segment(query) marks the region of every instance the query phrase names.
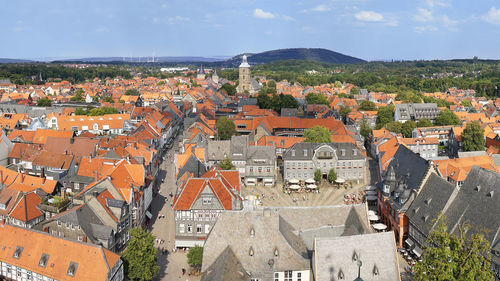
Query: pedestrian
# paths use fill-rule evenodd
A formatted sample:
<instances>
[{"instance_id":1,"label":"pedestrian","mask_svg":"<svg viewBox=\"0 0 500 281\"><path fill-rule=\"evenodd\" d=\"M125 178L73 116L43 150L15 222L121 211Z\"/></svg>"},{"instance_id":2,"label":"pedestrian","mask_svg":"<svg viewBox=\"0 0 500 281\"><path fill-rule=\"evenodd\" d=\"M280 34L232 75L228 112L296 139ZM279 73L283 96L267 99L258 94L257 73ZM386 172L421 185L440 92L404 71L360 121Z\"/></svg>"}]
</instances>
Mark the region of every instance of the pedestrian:
<instances>
[{"instance_id":1,"label":"pedestrian","mask_svg":"<svg viewBox=\"0 0 500 281\"><path fill-rule=\"evenodd\" d=\"M183 268L182 269L182 275L185 275L186 270Z\"/></svg>"}]
</instances>

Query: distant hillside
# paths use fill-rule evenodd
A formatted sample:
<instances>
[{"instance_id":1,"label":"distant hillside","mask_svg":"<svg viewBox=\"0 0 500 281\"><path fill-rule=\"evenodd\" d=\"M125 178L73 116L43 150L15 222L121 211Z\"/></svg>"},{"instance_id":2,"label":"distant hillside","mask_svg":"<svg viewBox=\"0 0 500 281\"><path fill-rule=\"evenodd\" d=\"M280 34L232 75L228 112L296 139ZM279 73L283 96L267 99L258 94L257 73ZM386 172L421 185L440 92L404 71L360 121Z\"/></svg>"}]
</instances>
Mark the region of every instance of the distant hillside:
<instances>
[{"instance_id":1,"label":"distant hillside","mask_svg":"<svg viewBox=\"0 0 500 281\"><path fill-rule=\"evenodd\" d=\"M57 63L107 63L111 62L134 63L142 63L153 62L153 57L90 57L88 58L76 58L74 59L56 60L52 62ZM209 63L214 62L223 61L225 58L197 57L192 57L188 56L184 57L168 56L163 57L155 57L154 60L155 63L174 63L207 62Z\"/></svg>"},{"instance_id":2,"label":"distant hillside","mask_svg":"<svg viewBox=\"0 0 500 281\"><path fill-rule=\"evenodd\" d=\"M345 64L362 63L367 61L361 59L339 53L325 49L317 48L291 48L289 49L283 49L273 50L255 54L246 54L248 57L248 62L251 64L261 64L284 60L307 60L328 63ZM243 53L223 62L226 64L236 67L240 64Z\"/></svg>"},{"instance_id":3,"label":"distant hillside","mask_svg":"<svg viewBox=\"0 0 500 281\"><path fill-rule=\"evenodd\" d=\"M0 58L0 63L21 63L34 62L30 60L19 59Z\"/></svg>"}]
</instances>

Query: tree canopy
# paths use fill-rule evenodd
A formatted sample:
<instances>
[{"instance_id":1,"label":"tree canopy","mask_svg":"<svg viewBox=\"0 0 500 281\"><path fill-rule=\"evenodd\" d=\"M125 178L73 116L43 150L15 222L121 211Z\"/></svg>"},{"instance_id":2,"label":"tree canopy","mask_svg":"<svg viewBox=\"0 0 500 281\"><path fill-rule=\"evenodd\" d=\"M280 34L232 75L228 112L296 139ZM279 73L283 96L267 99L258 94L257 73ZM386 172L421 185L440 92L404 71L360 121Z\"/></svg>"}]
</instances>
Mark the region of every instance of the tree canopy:
<instances>
[{"instance_id":1,"label":"tree canopy","mask_svg":"<svg viewBox=\"0 0 500 281\"><path fill-rule=\"evenodd\" d=\"M74 101L81 102L85 100L85 99L82 95L83 90L81 93L79 90L82 90L80 89L78 90L77 89L75 96L71 97L70 100L70 101Z\"/></svg>"},{"instance_id":2,"label":"tree canopy","mask_svg":"<svg viewBox=\"0 0 500 281\"><path fill-rule=\"evenodd\" d=\"M363 100L365 101L362 101L358 109L358 110L369 111L376 111L377 109L377 108L374 102L367 100Z\"/></svg>"},{"instance_id":3,"label":"tree canopy","mask_svg":"<svg viewBox=\"0 0 500 281\"><path fill-rule=\"evenodd\" d=\"M334 169L335 168L331 168L329 171L328 176L328 180L332 183L336 181L337 179L337 175Z\"/></svg>"},{"instance_id":4,"label":"tree canopy","mask_svg":"<svg viewBox=\"0 0 500 281\"><path fill-rule=\"evenodd\" d=\"M324 95L319 93L308 93L306 96L307 103L310 104L320 104L329 105L329 102L327 96Z\"/></svg>"},{"instance_id":5,"label":"tree canopy","mask_svg":"<svg viewBox=\"0 0 500 281\"><path fill-rule=\"evenodd\" d=\"M361 122L360 128L360 132L361 136L363 136L366 140L372 131L367 122L364 118Z\"/></svg>"},{"instance_id":6,"label":"tree canopy","mask_svg":"<svg viewBox=\"0 0 500 281\"><path fill-rule=\"evenodd\" d=\"M203 254L203 247L197 246L190 248L188 253L187 256L188 260L188 264L197 270L201 269Z\"/></svg>"},{"instance_id":7,"label":"tree canopy","mask_svg":"<svg viewBox=\"0 0 500 281\"><path fill-rule=\"evenodd\" d=\"M226 94L230 96L234 96L235 95L237 90L236 91L236 87L228 83L225 83L220 89L226 92Z\"/></svg>"},{"instance_id":8,"label":"tree canopy","mask_svg":"<svg viewBox=\"0 0 500 281\"><path fill-rule=\"evenodd\" d=\"M37 102L37 106L42 107L47 107L51 106L51 100L45 97L40 99Z\"/></svg>"},{"instance_id":9,"label":"tree canopy","mask_svg":"<svg viewBox=\"0 0 500 281\"><path fill-rule=\"evenodd\" d=\"M434 125L430 119L426 118L424 118L420 119L417 123L417 126L418 128L423 127L432 127Z\"/></svg>"},{"instance_id":10,"label":"tree canopy","mask_svg":"<svg viewBox=\"0 0 500 281\"><path fill-rule=\"evenodd\" d=\"M74 112L75 115L79 115L96 116L100 116L108 114L118 114L119 112L117 108L112 107L88 108L85 109L81 107L77 107Z\"/></svg>"},{"instance_id":11,"label":"tree canopy","mask_svg":"<svg viewBox=\"0 0 500 281\"><path fill-rule=\"evenodd\" d=\"M281 95L273 94L271 97L267 94L263 93L259 93L257 97L257 104L260 108L267 109L271 109L275 111L279 114L282 108L298 108L298 102L293 96L289 95L279 94Z\"/></svg>"},{"instance_id":12,"label":"tree canopy","mask_svg":"<svg viewBox=\"0 0 500 281\"><path fill-rule=\"evenodd\" d=\"M230 137L236 133L235 125L233 121L224 116L217 118L216 125L217 131L217 135L220 140L228 140L232 138Z\"/></svg>"},{"instance_id":13,"label":"tree canopy","mask_svg":"<svg viewBox=\"0 0 500 281\"><path fill-rule=\"evenodd\" d=\"M219 168L223 170L233 170L235 169L235 165L232 162L230 158L226 157L224 160L218 163Z\"/></svg>"},{"instance_id":14,"label":"tree canopy","mask_svg":"<svg viewBox=\"0 0 500 281\"><path fill-rule=\"evenodd\" d=\"M467 124L461 135L463 143L463 147L464 151L480 151L484 150L485 145L484 134L484 130L478 121L474 121Z\"/></svg>"},{"instance_id":15,"label":"tree canopy","mask_svg":"<svg viewBox=\"0 0 500 281\"><path fill-rule=\"evenodd\" d=\"M402 133L404 137L408 138L412 137L412 131L417 127L417 123L414 121L409 120L411 121L406 121L406 122L402 124L401 129L401 133Z\"/></svg>"},{"instance_id":16,"label":"tree canopy","mask_svg":"<svg viewBox=\"0 0 500 281\"><path fill-rule=\"evenodd\" d=\"M388 106L382 107L378 109L377 118L377 124L381 124L381 126L383 126L388 123L393 121L394 111L394 107L395 106L392 105Z\"/></svg>"},{"instance_id":17,"label":"tree canopy","mask_svg":"<svg viewBox=\"0 0 500 281\"><path fill-rule=\"evenodd\" d=\"M457 115L452 111L448 109L443 109L445 110L440 111L436 118L435 123L438 126L442 126L457 125L461 124L461 122Z\"/></svg>"},{"instance_id":18,"label":"tree canopy","mask_svg":"<svg viewBox=\"0 0 500 281\"><path fill-rule=\"evenodd\" d=\"M400 122L394 121L388 122L390 123L385 124L385 128L390 131L396 133L401 133L402 131L402 125L404 125Z\"/></svg>"},{"instance_id":19,"label":"tree canopy","mask_svg":"<svg viewBox=\"0 0 500 281\"><path fill-rule=\"evenodd\" d=\"M155 237L151 232L143 230L142 228L138 226L129 231L131 238L125 251L122 256L124 263L125 273L130 280L141 280L141 281L153 279L159 272L159 267L157 264L157 250L154 244Z\"/></svg>"},{"instance_id":20,"label":"tree canopy","mask_svg":"<svg viewBox=\"0 0 500 281\"><path fill-rule=\"evenodd\" d=\"M438 222L435 228L429 235L427 242L427 248L423 251L422 262L418 262L415 266L415 279L419 281L436 280L434 281L447 280L468 280L487 281L494 280L494 275L490 268L491 264L490 244L486 239L483 233L477 233L467 234L468 225L460 227L458 235L448 233L444 216Z\"/></svg>"},{"instance_id":21,"label":"tree canopy","mask_svg":"<svg viewBox=\"0 0 500 281\"><path fill-rule=\"evenodd\" d=\"M314 174L314 179L316 182L320 182L322 178L322 174L320 170L316 170Z\"/></svg>"},{"instance_id":22,"label":"tree canopy","mask_svg":"<svg viewBox=\"0 0 500 281\"><path fill-rule=\"evenodd\" d=\"M140 92L136 89L128 89L127 91L126 89L125 95L130 96L139 96L140 94Z\"/></svg>"},{"instance_id":23,"label":"tree canopy","mask_svg":"<svg viewBox=\"0 0 500 281\"><path fill-rule=\"evenodd\" d=\"M317 125L311 128L305 130L304 135L305 141L303 142L318 143L330 143L331 141L331 136L329 131L327 127Z\"/></svg>"}]
</instances>

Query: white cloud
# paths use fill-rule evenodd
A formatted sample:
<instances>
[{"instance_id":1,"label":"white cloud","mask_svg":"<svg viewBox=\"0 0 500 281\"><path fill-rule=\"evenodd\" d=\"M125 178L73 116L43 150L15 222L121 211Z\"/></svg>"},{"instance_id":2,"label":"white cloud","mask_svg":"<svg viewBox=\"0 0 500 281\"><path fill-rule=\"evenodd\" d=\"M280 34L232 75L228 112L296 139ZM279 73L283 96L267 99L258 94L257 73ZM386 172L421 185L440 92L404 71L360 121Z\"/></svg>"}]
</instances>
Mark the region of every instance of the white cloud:
<instances>
[{"instance_id":1,"label":"white cloud","mask_svg":"<svg viewBox=\"0 0 500 281\"><path fill-rule=\"evenodd\" d=\"M320 12L324 12L329 11L332 9L326 5L322 4L320 5L319 5L311 9L313 11Z\"/></svg>"},{"instance_id":2,"label":"white cloud","mask_svg":"<svg viewBox=\"0 0 500 281\"><path fill-rule=\"evenodd\" d=\"M290 16L284 15L280 16L284 19L282 20L289 21L295 21L295 18L294 18Z\"/></svg>"},{"instance_id":3,"label":"white cloud","mask_svg":"<svg viewBox=\"0 0 500 281\"><path fill-rule=\"evenodd\" d=\"M445 15L441 18L442 24L446 27L450 27L455 25L459 23L458 22L457 20L453 20L451 19L446 15Z\"/></svg>"},{"instance_id":4,"label":"white cloud","mask_svg":"<svg viewBox=\"0 0 500 281\"><path fill-rule=\"evenodd\" d=\"M262 19L272 19L276 17L273 13L269 12L267 12L259 8L255 9L253 14L254 16L254 17Z\"/></svg>"},{"instance_id":5,"label":"white cloud","mask_svg":"<svg viewBox=\"0 0 500 281\"><path fill-rule=\"evenodd\" d=\"M434 32L438 30L437 27L431 25L428 25L424 26L418 26L414 28L415 32L419 33L430 32Z\"/></svg>"},{"instance_id":6,"label":"white cloud","mask_svg":"<svg viewBox=\"0 0 500 281\"><path fill-rule=\"evenodd\" d=\"M399 24L398 20L394 19L389 19L391 20L387 20L385 23L385 25L389 26L394 27L398 26Z\"/></svg>"},{"instance_id":7,"label":"white cloud","mask_svg":"<svg viewBox=\"0 0 500 281\"><path fill-rule=\"evenodd\" d=\"M175 17L168 18L168 23L171 24L175 24L183 22L186 22L190 20L190 18L186 17L179 16L175 16Z\"/></svg>"},{"instance_id":8,"label":"white cloud","mask_svg":"<svg viewBox=\"0 0 500 281\"><path fill-rule=\"evenodd\" d=\"M431 8L436 7L438 6L443 7L449 6L449 3L445 1L435 0L426 0L426 4Z\"/></svg>"},{"instance_id":9,"label":"white cloud","mask_svg":"<svg viewBox=\"0 0 500 281\"><path fill-rule=\"evenodd\" d=\"M482 16L482 19L492 24L496 24L500 25L500 9L496 9L496 7L492 7L488 12Z\"/></svg>"},{"instance_id":10,"label":"white cloud","mask_svg":"<svg viewBox=\"0 0 500 281\"><path fill-rule=\"evenodd\" d=\"M434 18L433 11L423 8L418 8L418 13L414 15L414 19L419 22L429 22L434 21Z\"/></svg>"},{"instance_id":11,"label":"white cloud","mask_svg":"<svg viewBox=\"0 0 500 281\"><path fill-rule=\"evenodd\" d=\"M361 11L355 14L355 18L361 21L378 22L383 21L384 18L382 14L377 13L373 11Z\"/></svg>"}]
</instances>

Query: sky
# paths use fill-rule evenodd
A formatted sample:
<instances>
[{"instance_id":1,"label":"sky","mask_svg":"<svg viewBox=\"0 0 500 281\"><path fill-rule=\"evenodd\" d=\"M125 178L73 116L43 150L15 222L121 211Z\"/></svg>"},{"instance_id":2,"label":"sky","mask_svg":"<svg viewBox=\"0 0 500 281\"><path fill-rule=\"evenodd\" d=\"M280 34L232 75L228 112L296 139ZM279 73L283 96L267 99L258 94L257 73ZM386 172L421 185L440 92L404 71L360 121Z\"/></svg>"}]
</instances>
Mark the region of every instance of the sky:
<instances>
[{"instance_id":1,"label":"sky","mask_svg":"<svg viewBox=\"0 0 500 281\"><path fill-rule=\"evenodd\" d=\"M232 56L246 52L254 53L273 49L302 47L323 48L368 60L400 60L470 58L477 56L484 59L500 59L500 0L296 0L210 0L27 0L17 1L1 0L3 13L0 19L1 35L0 58L65 58L119 56L199 56Z\"/></svg>"}]
</instances>

